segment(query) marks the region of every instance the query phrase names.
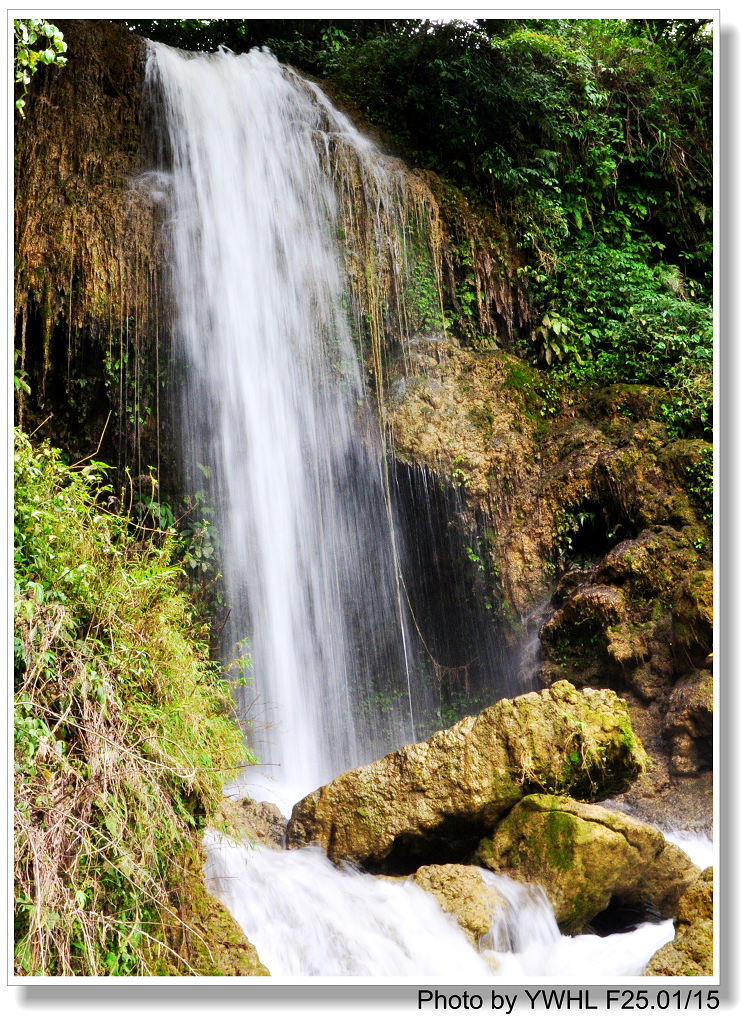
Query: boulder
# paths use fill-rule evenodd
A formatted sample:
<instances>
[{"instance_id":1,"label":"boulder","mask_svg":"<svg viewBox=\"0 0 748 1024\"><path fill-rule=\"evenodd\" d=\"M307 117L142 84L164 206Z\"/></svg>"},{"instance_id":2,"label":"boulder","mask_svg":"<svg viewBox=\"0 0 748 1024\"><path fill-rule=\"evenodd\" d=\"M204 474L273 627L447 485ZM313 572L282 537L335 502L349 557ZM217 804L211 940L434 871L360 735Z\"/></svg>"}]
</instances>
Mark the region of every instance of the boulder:
<instances>
[{"instance_id":1,"label":"boulder","mask_svg":"<svg viewBox=\"0 0 748 1024\"><path fill-rule=\"evenodd\" d=\"M260 802L250 798L241 798L233 804L244 829L251 839L264 847L275 849L282 849L285 842L285 832L287 820L275 804L264 801Z\"/></svg>"},{"instance_id":2,"label":"boulder","mask_svg":"<svg viewBox=\"0 0 748 1024\"><path fill-rule=\"evenodd\" d=\"M625 603L622 593L613 587L592 582L584 582L571 593L540 630L541 648L545 657L554 659L561 670L573 672L576 678L590 685L604 685L604 680L610 679L610 660L607 655L606 629L620 625L625 613Z\"/></svg>"},{"instance_id":3,"label":"boulder","mask_svg":"<svg viewBox=\"0 0 748 1024\"><path fill-rule=\"evenodd\" d=\"M644 768L646 758L639 740L633 734L625 702L610 690L577 690L569 681L558 680L549 689L501 701L418 744L408 745L371 764L348 771L295 804L287 830L287 845L319 844L333 862L352 861L372 870L409 873L422 864L456 862L469 857L477 844L524 794L535 792L565 793L581 799L598 800L625 790Z\"/></svg>"},{"instance_id":4,"label":"boulder","mask_svg":"<svg viewBox=\"0 0 748 1024\"><path fill-rule=\"evenodd\" d=\"M544 794L526 796L499 824L491 837L483 840L476 854L477 863L523 882L540 884L548 897L561 930L568 934L578 934L598 914L612 905L626 910L635 909L672 917L682 892L698 877L698 869L680 849L667 842L659 830L637 819L604 807L584 804L568 798Z\"/></svg>"},{"instance_id":5,"label":"boulder","mask_svg":"<svg viewBox=\"0 0 748 1024\"><path fill-rule=\"evenodd\" d=\"M420 866L412 879L423 889L434 896L444 912L454 917L473 945L480 949L481 940L489 933L494 916L506 911L506 902L498 890L486 884L477 868L473 866L454 864Z\"/></svg>"},{"instance_id":6,"label":"boulder","mask_svg":"<svg viewBox=\"0 0 748 1024\"><path fill-rule=\"evenodd\" d=\"M695 977L713 975L713 868L706 869L692 885L687 888L679 901L674 921L676 934L675 939L657 951L645 969L645 976Z\"/></svg>"}]
</instances>

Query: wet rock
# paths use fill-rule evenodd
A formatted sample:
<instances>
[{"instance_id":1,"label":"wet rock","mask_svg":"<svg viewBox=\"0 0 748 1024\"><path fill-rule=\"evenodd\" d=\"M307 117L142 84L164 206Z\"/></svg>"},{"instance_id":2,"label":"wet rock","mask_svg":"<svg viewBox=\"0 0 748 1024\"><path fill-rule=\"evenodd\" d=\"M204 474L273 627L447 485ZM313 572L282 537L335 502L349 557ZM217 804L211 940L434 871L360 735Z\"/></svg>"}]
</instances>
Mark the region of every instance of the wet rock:
<instances>
[{"instance_id":1,"label":"wet rock","mask_svg":"<svg viewBox=\"0 0 748 1024\"><path fill-rule=\"evenodd\" d=\"M713 972L713 870L710 866L686 890L680 898L674 920L676 933L674 940L657 951L645 969L645 976L711 976Z\"/></svg>"},{"instance_id":2,"label":"wet rock","mask_svg":"<svg viewBox=\"0 0 748 1024\"><path fill-rule=\"evenodd\" d=\"M154 975L184 976L186 970L198 976L269 976L269 970L261 963L257 951L227 909L206 887L204 869L206 852L201 844L189 843L177 856L171 868L171 906L152 927L158 940L149 947L150 972Z\"/></svg>"},{"instance_id":3,"label":"wet rock","mask_svg":"<svg viewBox=\"0 0 748 1024\"><path fill-rule=\"evenodd\" d=\"M233 819L236 828L241 829L242 833L260 845L274 849L282 849L285 845L285 835L287 820L276 805L264 801L259 802L249 798L242 798L231 802L231 807L234 812Z\"/></svg>"},{"instance_id":4,"label":"wet rock","mask_svg":"<svg viewBox=\"0 0 748 1024\"><path fill-rule=\"evenodd\" d=\"M552 657L559 668L573 670L575 676L586 685L603 685L610 677L606 632L608 628L620 624L625 608L623 595L615 588L594 583L583 583L571 595L542 628L540 632L541 647L546 657Z\"/></svg>"},{"instance_id":5,"label":"wet rock","mask_svg":"<svg viewBox=\"0 0 748 1024\"><path fill-rule=\"evenodd\" d=\"M488 932L496 914L506 909L506 903L499 891L485 883L476 867L458 864L421 866L412 878L419 886L436 898L444 912L454 917L473 945L479 947L480 941Z\"/></svg>"},{"instance_id":6,"label":"wet rock","mask_svg":"<svg viewBox=\"0 0 748 1024\"><path fill-rule=\"evenodd\" d=\"M625 790L644 768L644 751L632 730L625 703L609 690L579 690L562 679L546 690L501 701L418 744L408 745L367 766L352 769L296 804L287 829L288 846L319 843L333 862L348 860L370 868L406 873L425 863L462 861L522 795L540 790L594 800Z\"/></svg>"},{"instance_id":7,"label":"wet rock","mask_svg":"<svg viewBox=\"0 0 748 1024\"><path fill-rule=\"evenodd\" d=\"M623 612L623 596L615 588L596 584L584 584L578 587L546 624L541 631L541 642L548 644L558 643L562 634L570 635L580 632L601 632L600 628L618 622Z\"/></svg>"},{"instance_id":8,"label":"wet rock","mask_svg":"<svg viewBox=\"0 0 748 1024\"><path fill-rule=\"evenodd\" d=\"M688 536L670 526L660 526L645 530L636 537L617 544L602 560L596 574L599 581L624 588L634 605L650 601L655 598L662 600L674 593L684 574L692 570L698 559Z\"/></svg>"},{"instance_id":9,"label":"wet rock","mask_svg":"<svg viewBox=\"0 0 748 1024\"><path fill-rule=\"evenodd\" d=\"M676 594L672 612L675 649L679 667L697 667L704 664L708 655L712 652L713 638L713 573L711 569L703 569L692 573L681 585Z\"/></svg>"},{"instance_id":10,"label":"wet rock","mask_svg":"<svg viewBox=\"0 0 748 1024\"><path fill-rule=\"evenodd\" d=\"M713 714L713 674L706 669L701 669L679 680L673 688L665 721L664 734L670 744L670 770L675 776L695 775L712 764Z\"/></svg>"},{"instance_id":11,"label":"wet rock","mask_svg":"<svg viewBox=\"0 0 748 1024\"><path fill-rule=\"evenodd\" d=\"M584 407L584 413L594 420L633 419L637 420L650 419L657 415L665 393L663 389L648 386L617 383L594 390Z\"/></svg>"},{"instance_id":12,"label":"wet rock","mask_svg":"<svg viewBox=\"0 0 748 1024\"><path fill-rule=\"evenodd\" d=\"M566 572L559 581L553 596L554 602L558 604L562 604L567 600L585 584L590 584L594 582L594 574L595 570L592 568L583 569L579 567L576 567Z\"/></svg>"},{"instance_id":13,"label":"wet rock","mask_svg":"<svg viewBox=\"0 0 748 1024\"><path fill-rule=\"evenodd\" d=\"M505 619L505 639L511 641L512 625L546 599L554 573L562 574L554 595L552 613L543 634L542 659L532 678L544 685L565 676L578 686L610 687L625 697L635 726L656 766L642 785L663 794L701 759L708 746L698 738L699 753L684 750L688 730L665 725L677 679L704 666L711 648L710 600L706 586L712 548L709 510L693 484L712 447L705 439L671 439L661 419L662 389L618 384L577 395L549 394L536 370L506 353L469 353L452 342L418 342L409 354L410 366L389 402L387 414L396 452L406 463L428 467L446 489L458 483L466 512L458 524L467 544L475 549L475 523L482 524L481 551L486 569L487 597ZM437 407L433 384L444 401ZM705 777L702 797L706 800L709 783Z\"/></svg>"},{"instance_id":14,"label":"wet rock","mask_svg":"<svg viewBox=\"0 0 748 1024\"><path fill-rule=\"evenodd\" d=\"M603 807L580 803L568 798L544 794L527 796L515 806L499 824L491 837L483 840L478 848L476 862L495 871L506 873L517 880L541 885L552 904L560 929L568 934L578 934L595 917L614 903L617 907L672 915L681 894L698 875L698 869L682 851L666 841L659 830L637 819Z\"/></svg>"}]
</instances>

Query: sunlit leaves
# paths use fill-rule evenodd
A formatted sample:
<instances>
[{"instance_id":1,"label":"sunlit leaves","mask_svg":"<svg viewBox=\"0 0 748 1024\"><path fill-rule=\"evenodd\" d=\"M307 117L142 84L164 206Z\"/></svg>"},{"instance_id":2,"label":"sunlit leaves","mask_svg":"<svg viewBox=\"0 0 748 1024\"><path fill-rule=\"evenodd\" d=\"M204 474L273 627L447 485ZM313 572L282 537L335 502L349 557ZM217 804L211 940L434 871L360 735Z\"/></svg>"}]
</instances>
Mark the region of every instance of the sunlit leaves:
<instances>
[{"instance_id":1,"label":"sunlit leaves","mask_svg":"<svg viewBox=\"0 0 748 1024\"><path fill-rule=\"evenodd\" d=\"M20 87L21 93L15 101L16 110L24 117L25 96L32 77L41 66L54 64L60 66L64 65L68 59L64 56L67 46L61 32L54 24L39 18L14 19L14 31L15 47L14 64L15 84Z\"/></svg>"}]
</instances>

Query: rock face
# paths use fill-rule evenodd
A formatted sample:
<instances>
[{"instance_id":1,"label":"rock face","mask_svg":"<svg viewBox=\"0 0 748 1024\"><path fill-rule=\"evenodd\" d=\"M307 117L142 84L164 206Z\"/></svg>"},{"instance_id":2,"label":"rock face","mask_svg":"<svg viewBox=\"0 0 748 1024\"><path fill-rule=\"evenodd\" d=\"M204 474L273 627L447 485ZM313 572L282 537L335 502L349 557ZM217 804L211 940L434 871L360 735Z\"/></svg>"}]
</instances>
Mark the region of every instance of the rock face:
<instances>
[{"instance_id":1,"label":"rock face","mask_svg":"<svg viewBox=\"0 0 748 1024\"><path fill-rule=\"evenodd\" d=\"M521 881L540 884L551 902L559 926L566 934L577 934L598 914L614 903L623 908L655 909L664 916L672 916L682 892L698 877L698 869L680 849L666 842L660 831L636 819L603 807L586 805L568 798L544 794L527 796L499 823L492 837L482 840L476 855L477 863Z\"/></svg>"},{"instance_id":2,"label":"rock face","mask_svg":"<svg viewBox=\"0 0 748 1024\"><path fill-rule=\"evenodd\" d=\"M690 674L677 682L673 689L665 722L664 734L670 744L670 770L673 775L684 776L696 774L700 769L710 767L712 762L713 676L707 669L701 669Z\"/></svg>"},{"instance_id":3,"label":"rock face","mask_svg":"<svg viewBox=\"0 0 748 1024\"><path fill-rule=\"evenodd\" d=\"M677 664L684 668L701 665L712 650L713 636L713 571L709 569L694 572L681 584L676 593L672 611L673 627Z\"/></svg>"},{"instance_id":4,"label":"rock face","mask_svg":"<svg viewBox=\"0 0 748 1024\"><path fill-rule=\"evenodd\" d=\"M16 125L15 308L22 371L26 374L32 392L18 401L18 420L29 430L47 417L49 401L54 405L54 424L46 433L74 459L87 458L101 437L100 457L114 466L160 466L160 492L176 470L165 471L165 438L158 435L162 417L151 415L160 382L144 383L137 394L145 413L138 431L112 427L118 419L124 424L123 394L107 353L119 348L120 363L168 366L165 344L156 357L160 270L164 262L164 238L159 210L150 186L140 185L135 177L143 170L141 134L144 42L120 24L98 19L56 21L68 45L68 63L58 74L35 74L27 99L26 116ZM123 326L136 304L140 309L137 326Z\"/></svg>"},{"instance_id":5,"label":"rock face","mask_svg":"<svg viewBox=\"0 0 748 1024\"><path fill-rule=\"evenodd\" d=\"M255 948L226 908L205 886L204 868L205 856L202 845L189 845L176 857L171 870L171 906L163 917L156 935L158 942L151 944L150 975L185 976L185 969L198 976L269 976L269 971L261 962Z\"/></svg>"},{"instance_id":6,"label":"rock face","mask_svg":"<svg viewBox=\"0 0 748 1024\"><path fill-rule=\"evenodd\" d=\"M713 868L706 869L684 893L679 901L675 921L676 934L674 940L657 951L645 970L645 976L710 976L713 972Z\"/></svg>"},{"instance_id":7,"label":"rock face","mask_svg":"<svg viewBox=\"0 0 748 1024\"><path fill-rule=\"evenodd\" d=\"M288 846L319 843L333 862L352 861L370 869L407 873L422 864L462 860L524 794L540 791L569 794L580 799L598 800L626 789L645 767L643 749L632 731L625 703L609 690L577 690L567 680L559 680L547 690L502 701L423 742L404 747L371 764L347 772L295 804L287 831Z\"/></svg>"},{"instance_id":8,"label":"rock face","mask_svg":"<svg viewBox=\"0 0 748 1024\"><path fill-rule=\"evenodd\" d=\"M447 490L457 488L467 514L455 520L472 552L480 552L487 601L514 625L544 604L551 582L559 582L541 636L542 663L534 668L533 686L565 676L577 686L610 687L626 699L633 725L654 765L645 782L634 788L638 809L665 821L686 778L692 791L700 783L697 813L691 795L679 803L678 818L694 827L708 827L712 816L701 811L711 805L710 726L701 716L684 727L681 696L672 704L673 692L690 673L710 668L712 531L708 489L697 485L709 476L713 446L696 428L685 438L673 438L661 416L667 393L656 387L620 384L565 392L549 391L542 374L503 351L465 352L454 342L421 340L410 348L407 362L390 388L386 412L396 456L406 465L429 469Z\"/></svg>"},{"instance_id":9,"label":"rock face","mask_svg":"<svg viewBox=\"0 0 748 1024\"><path fill-rule=\"evenodd\" d=\"M481 939L489 932L493 918L497 912L505 910L506 904L500 893L485 883L476 867L457 864L434 864L420 867L416 872L413 881L436 898L444 912L454 917L473 945L480 946Z\"/></svg>"}]
</instances>

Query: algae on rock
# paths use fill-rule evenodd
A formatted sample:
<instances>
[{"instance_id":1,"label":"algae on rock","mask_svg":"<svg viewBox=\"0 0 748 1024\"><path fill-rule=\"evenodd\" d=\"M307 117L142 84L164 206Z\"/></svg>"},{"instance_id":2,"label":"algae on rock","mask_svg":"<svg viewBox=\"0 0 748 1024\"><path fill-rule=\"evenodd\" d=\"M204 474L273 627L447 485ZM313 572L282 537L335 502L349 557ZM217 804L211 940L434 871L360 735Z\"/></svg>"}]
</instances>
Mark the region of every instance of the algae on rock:
<instances>
[{"instance_id":1,"label":"algae on rock","mask_svg":"<svg viewBox=\"0 0 748 1024\"><path fill-rule=\"evenodd\" d=\"M268 976L269 972L259 959L256 950L220 901L207 890L203 874L204 852L199 844L185 848L172 869L171 907L162 916L162 932L158 943L151 941L149 961L152 974L178 976L189 974L200 976Z\"/></svg>"},{"instance_id":2,"label":"algae on rock","mask_svg":"<svg viewBox=\"0 0 748 1024\"><path fill-rule=\"evenodd\" d=\"M168 298L162 282L163 252L159 210L151 182L136 177L142 169L142 87L143 41L118 25L101 20L58 22L68 44L68 64L55 75L44 70L34 77L27 99L25 118L15 126L15 255L14 300L18 373L30 389L16 391L17 424L31 429L55 416L46 431L75 459L91 455L101 440L100 455L122 475L126 466L138 477L153 467L157 482L167 462L163 451L168 349L165 330Z\"/></svg>"},{"instance_id":3,"label":"algae on rock","mask_svg":"<svg viewBox=\"0 0 748 1024\"><path fill-rule=\"evenodd\" d=\"M665 917L673 914L679 896L698 875L698 870L684 853L666 841L659 830L636 819L601 806L592 806L561 796L543 794L525 796L498 825L491 837L481 842L476 855L477 863L521 881L541 885L552 904L560 929L567 934L576 934L614 901L623 906L644 909L655 908Z\"/></svg>"}]
</instances>

